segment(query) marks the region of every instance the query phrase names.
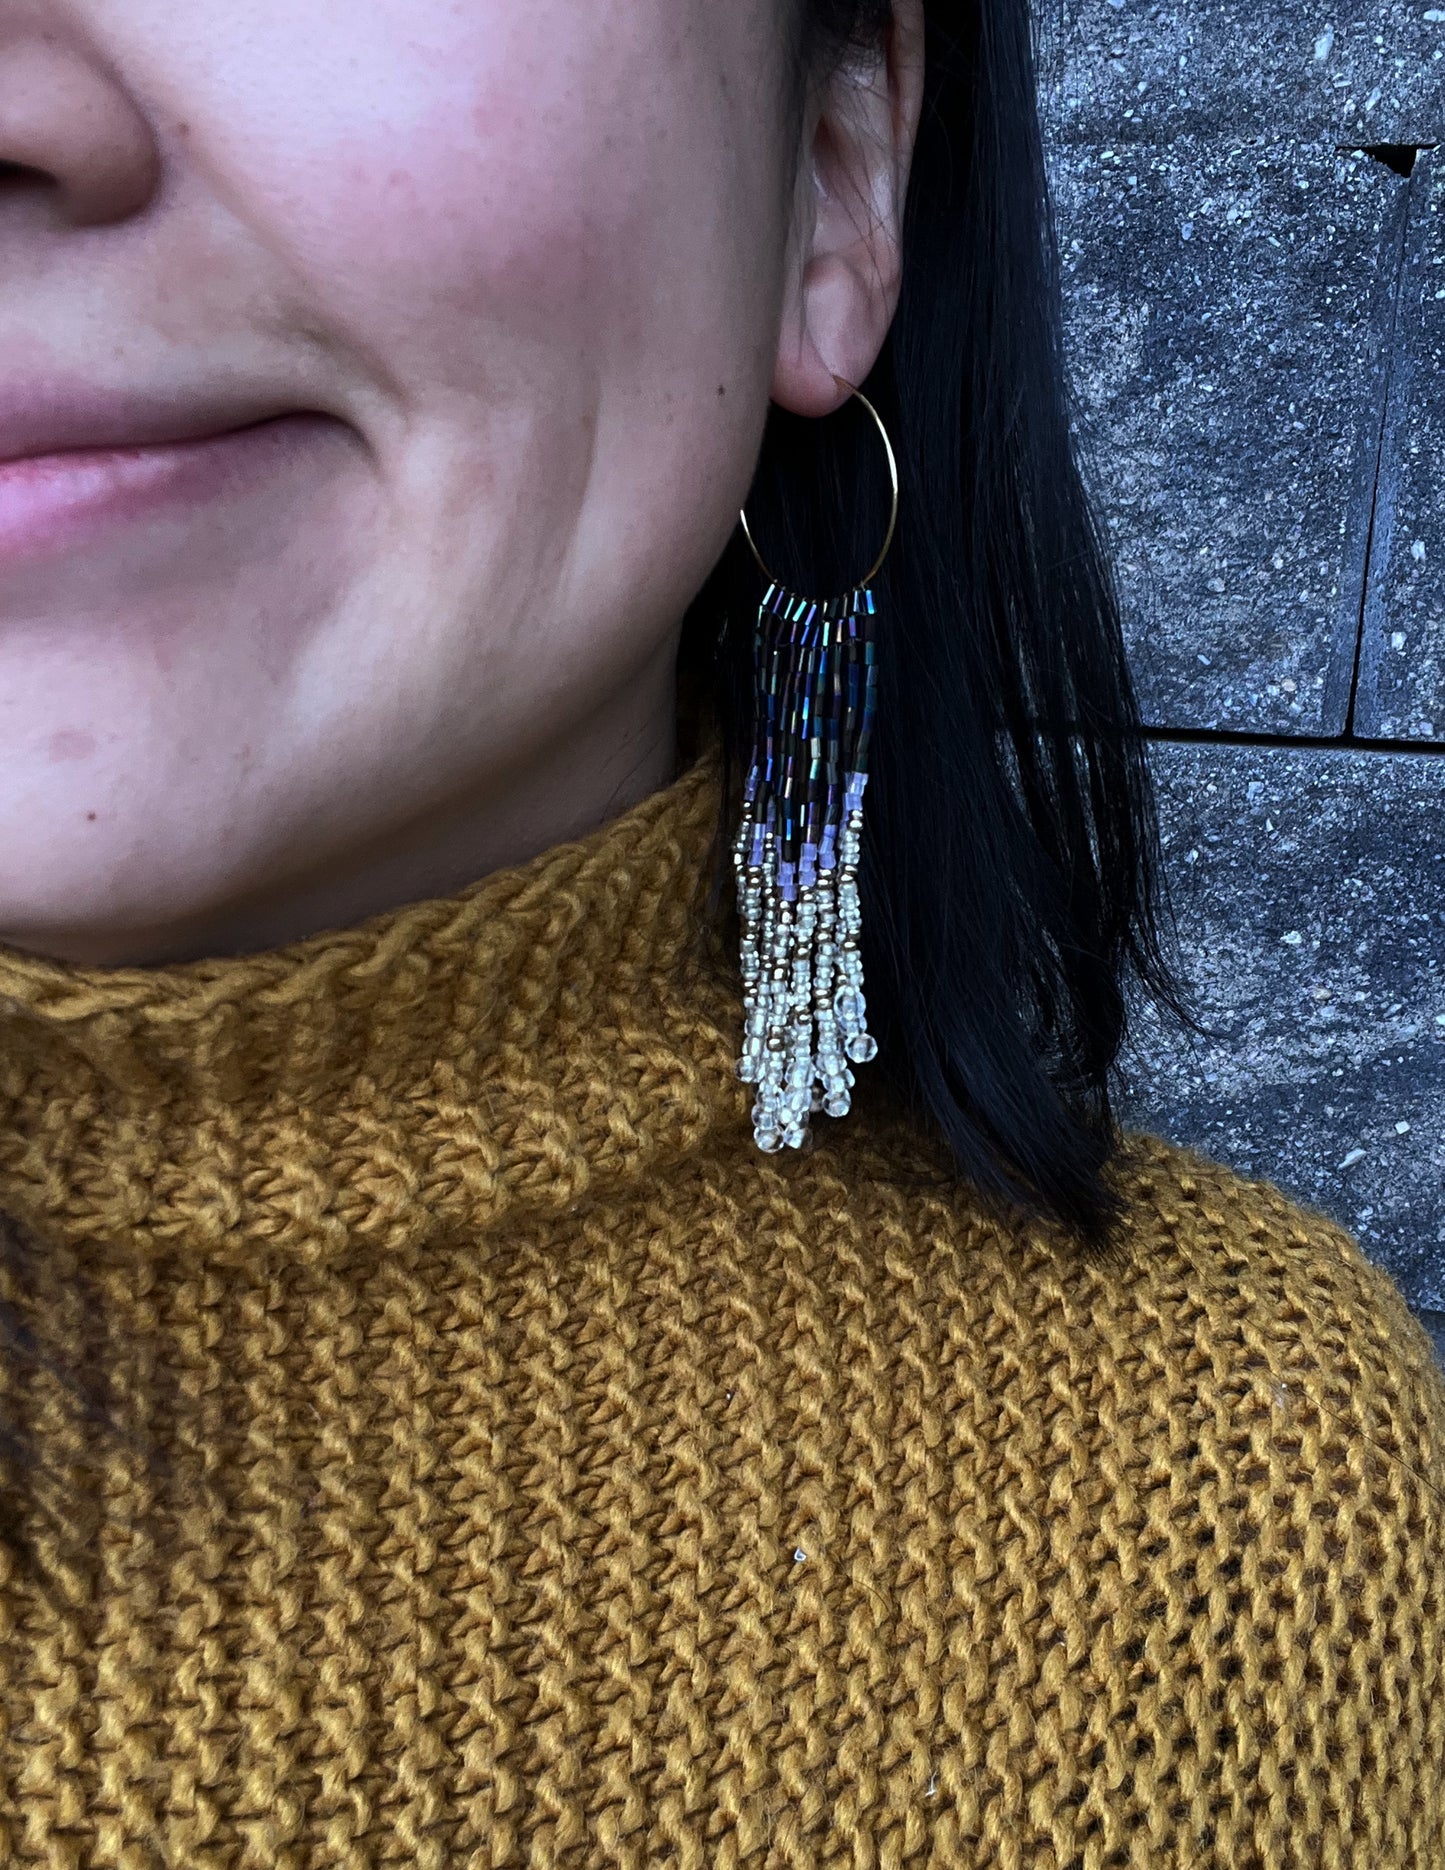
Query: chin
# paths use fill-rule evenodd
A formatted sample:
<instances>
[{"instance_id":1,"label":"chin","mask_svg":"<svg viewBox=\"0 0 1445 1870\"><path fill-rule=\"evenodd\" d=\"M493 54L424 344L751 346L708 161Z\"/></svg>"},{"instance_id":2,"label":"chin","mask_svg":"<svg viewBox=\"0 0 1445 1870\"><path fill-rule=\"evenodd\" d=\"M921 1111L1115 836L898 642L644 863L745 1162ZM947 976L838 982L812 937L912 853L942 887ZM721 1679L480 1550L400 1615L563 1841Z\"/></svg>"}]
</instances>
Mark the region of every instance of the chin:
<instances>
[{"instance_id":1,"label":"chin","mask_svg":"<svg viewBox=\"0 0 1445 1870\"><path fill-rule=\"evenodd\" d=\"M27 818L23 825L0 818L0 943L34 954L77 964L124 965L148 953L155 929L182 926L202 912L202 896L193 877L188 888L183 857L166 864L154 843L154 823L146 835L139 825L121 822L115 811L99 806ZM136 854L148 849L153 862Z\"/></svg>"}]
</instances>

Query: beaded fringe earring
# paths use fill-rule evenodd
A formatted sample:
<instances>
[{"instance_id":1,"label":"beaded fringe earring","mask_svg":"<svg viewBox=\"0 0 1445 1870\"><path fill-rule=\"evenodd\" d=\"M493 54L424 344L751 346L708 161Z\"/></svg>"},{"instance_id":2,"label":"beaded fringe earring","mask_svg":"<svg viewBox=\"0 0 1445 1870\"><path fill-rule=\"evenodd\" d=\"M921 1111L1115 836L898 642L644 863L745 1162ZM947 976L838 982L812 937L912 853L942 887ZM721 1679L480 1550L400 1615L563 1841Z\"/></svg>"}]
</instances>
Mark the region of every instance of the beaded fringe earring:
<instances>
[{"instance_id":1,"label":"beaded fringe earring","mask_svg":"<svg viewBox=\"0 0 1445 1870\"><path fill-rule=\"evenodd\" d=\"M763 1151L804 1147L812 1137L808 1117L821 1109L834 1118L848 1114L855 1065L873 1059L877 1045L867 1028L860 942L861 918L857 881L867 761L876 703L875 600L870 587L891 547L898 513L899 485L895 454L879 413L857 387L835 378L868 409L882 436L892 480L892 513L883 549L862 583L840 597L814 601L792 593L768 571L742 512L743 532L768 585L759 609L755 642L753 744L740 824L732 847L742 932L740 959L745 998L745 1031L737 1078L757 1087L752 1113L755 1142Z\"/></svg>"}]
</instances>

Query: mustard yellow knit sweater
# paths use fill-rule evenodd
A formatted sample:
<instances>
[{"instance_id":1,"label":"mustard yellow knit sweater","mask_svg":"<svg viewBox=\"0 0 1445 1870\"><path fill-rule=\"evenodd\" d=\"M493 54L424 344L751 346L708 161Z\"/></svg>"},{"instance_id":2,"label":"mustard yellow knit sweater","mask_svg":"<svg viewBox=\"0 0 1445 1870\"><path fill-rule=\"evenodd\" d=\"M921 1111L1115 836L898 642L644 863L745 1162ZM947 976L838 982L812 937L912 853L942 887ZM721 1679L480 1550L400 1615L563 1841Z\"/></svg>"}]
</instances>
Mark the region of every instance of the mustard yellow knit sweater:
<instances>
[{"instance_id":1,"label":"mustard yellow knit sweater","mask_svg":"<svg viewBox=\"0 0 1445 1870\"><path fill-rule=\"evenodd\" d=\"M1445 1863L1445 1389L1394 1289L1330 1220L1189 1151L1136 1133L1112 1169L1129 1197L1128 1251L1104 1265L1046 1226L1006 1225L902 1172L908 1151L861 1111L823 1128L811 1155L762 1156L751 1141L735 1004L691 960L718 776L707 753L676 781L594 833L460 892L260 956L149 969L78 969L0 953L0 1203L19 1223L2 1295L39 1350L0 1356L3 1424L34 1445L8 1463L0 1579L0 1861L63 1870L451 1870L503 1866L988 1866L990 1870L1441 1870Z\"/></svg>"}]
</instances>

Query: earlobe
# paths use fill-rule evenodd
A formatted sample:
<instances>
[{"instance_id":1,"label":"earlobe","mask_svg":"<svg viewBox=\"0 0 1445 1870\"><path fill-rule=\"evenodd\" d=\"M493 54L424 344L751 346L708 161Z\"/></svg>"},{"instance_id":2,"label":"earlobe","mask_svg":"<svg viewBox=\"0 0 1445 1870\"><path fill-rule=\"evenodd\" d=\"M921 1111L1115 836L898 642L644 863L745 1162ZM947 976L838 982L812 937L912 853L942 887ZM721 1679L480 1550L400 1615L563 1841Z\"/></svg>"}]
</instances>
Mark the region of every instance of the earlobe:
<instances>
[{"instance_id":1,"label":"earlobe","mask_svg":"<svg viewBox=\"0 0 1445 1870\"><path fill-rule=\"evenodd\" d=\"M816 419L834 412L850 394L839 382L860 383L872 368L882 341L882 333L874 344L871 336L880 319L863 313L860 300L869 290L847 257L834 253L816 256L807 263L797 296L792 299L780 339L771 392L772 401L796 414Z\"/></svg>"}]
</instances>

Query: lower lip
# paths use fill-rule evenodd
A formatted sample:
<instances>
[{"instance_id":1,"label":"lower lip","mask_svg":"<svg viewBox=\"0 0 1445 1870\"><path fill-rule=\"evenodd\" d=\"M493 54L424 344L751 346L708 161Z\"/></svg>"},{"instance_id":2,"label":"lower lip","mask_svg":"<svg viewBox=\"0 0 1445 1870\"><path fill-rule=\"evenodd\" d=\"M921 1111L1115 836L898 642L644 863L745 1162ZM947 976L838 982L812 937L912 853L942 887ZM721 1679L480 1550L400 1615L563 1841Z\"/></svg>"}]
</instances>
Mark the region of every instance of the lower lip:
<instances>
[{"instance_id":1,"label":"lower lip","mask_svg":"<svg viewBox=\"0 0 1445 1870\"><path fill-rule=\"evenodd\" d=\"M280 417L204 439L164 445L78 451L0 462L0 568L61 549L74 550L111 529L156 517L184 513L276 471L315 438L318 428L335 429L332 419L308 414Z\"/></svg>"}]
</instances>

